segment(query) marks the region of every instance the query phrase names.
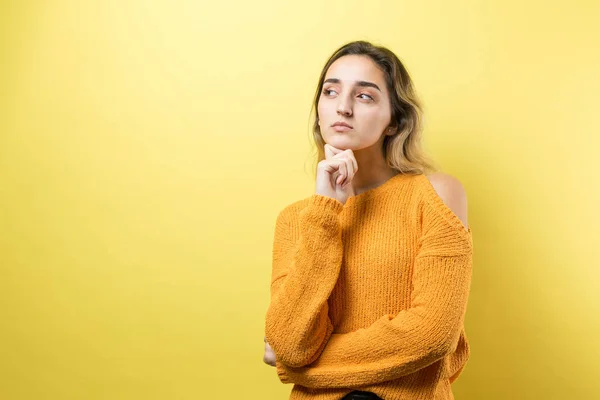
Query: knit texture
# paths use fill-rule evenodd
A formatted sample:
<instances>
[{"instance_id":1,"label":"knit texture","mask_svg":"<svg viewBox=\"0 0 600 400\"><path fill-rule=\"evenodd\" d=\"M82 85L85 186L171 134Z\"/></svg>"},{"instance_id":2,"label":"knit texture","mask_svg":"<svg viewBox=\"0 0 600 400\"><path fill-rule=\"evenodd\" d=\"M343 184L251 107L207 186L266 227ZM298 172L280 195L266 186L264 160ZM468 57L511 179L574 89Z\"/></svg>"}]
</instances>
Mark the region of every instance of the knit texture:
<instances>
[{"instance_id":1,"label":"knit texture","mask_svg":"<svg viewBox=\"0 0 600 400\"><path fill-rule=\"evenodd\" d=\"M398 174L378 187L349 198L345 205L335 199L316 194L285 207L277 217L274 238L270 304L266 314L265 334L277 358L277 373L282 383L294 383L290 399L338 400L352 390L371 391L386 400L435 399L454 399L450 386L465 368L470 351L464 328L464 321L472 275L472 234L438 195L426 176Z\"/></svg>"}]
</instances>

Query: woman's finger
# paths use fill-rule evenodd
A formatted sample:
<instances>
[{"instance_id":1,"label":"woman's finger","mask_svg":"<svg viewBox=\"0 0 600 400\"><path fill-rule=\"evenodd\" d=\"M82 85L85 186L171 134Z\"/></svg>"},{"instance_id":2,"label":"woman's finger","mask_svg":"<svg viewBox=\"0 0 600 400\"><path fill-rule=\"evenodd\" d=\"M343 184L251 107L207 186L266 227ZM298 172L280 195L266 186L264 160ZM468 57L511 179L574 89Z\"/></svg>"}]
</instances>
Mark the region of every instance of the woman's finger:
<instances>
[{"instance_id":1,"label":"woman's finger","mask_svg":"<svg viewBox=\"0 0 600 400\"><path fill-rule=\"evenodd\" d=\"M340 184L341 185L346 180L348 175L347 170L346 162L344 160L340 160L338 168L339 172L339 176L336 180L336 184Z\"/></svg>"},{"instance_id":2,"label":"woman's finger","mask_svg":"<svg viewBox=\"0 0 600 400\"><path fill-rule=\"evenodd\" d=\"M358 169L358 165L353 153L352 150L347 150L347 151L349 155L349 159L352 160L354 167L354 172L355 174Z\"/></svg>"},{"instance_id":3,"label":"woman's finger","mask_svg":"<svg viewBox=\"0 0 600 400\"><path fill-rule=\"evenodd\" d=\"M352 180L354 176L354 164L350 158L345 159L347 173L347 177L345 181L343 186L344 186L350 183Z\"/></svg>"},{"instance_id":4,"label":"woman's finger","mask_svg":"<svg viewBox=\"0 0 600 400\"><path fill-rule=\"evenodd\" d=\"M325 144L324 147L325 157L327 160L330 159L334 157L336 153L333 152L333 147L327 144Z\"/></svg>"},{"instance_id":5,"label":"woman's finger","mask_svg":"<svg viewBox=\"0 0 600 400\"><path fill-rule=\"evenodd\" d=\"M325 144L324 147L326 158L327 159L333 158L335 156L339 154L344 152L344 150L339 149L332 146L328 144Z\"/></svg>"},{"instance_id":6,"label":"woman's finger","mask_svg":"<svg viewBox=\"0 0 600 400\"><path fill-rule=\"evenodd\" d=\"M339 149L334 147L334 146L328 144L328 145L330 149L334 154L335 155L343 152L344 150Z\"/></svg>"}]
</instances>

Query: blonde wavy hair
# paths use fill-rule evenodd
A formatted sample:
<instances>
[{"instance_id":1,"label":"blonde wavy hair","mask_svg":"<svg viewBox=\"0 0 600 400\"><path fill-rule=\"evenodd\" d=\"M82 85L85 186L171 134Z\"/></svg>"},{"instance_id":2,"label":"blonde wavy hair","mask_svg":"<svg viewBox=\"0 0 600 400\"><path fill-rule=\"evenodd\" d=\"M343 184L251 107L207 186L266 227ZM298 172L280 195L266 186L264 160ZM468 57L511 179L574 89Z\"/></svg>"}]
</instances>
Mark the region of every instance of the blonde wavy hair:
<instances>
[{"instance_id":1,"label":"blonde wavy hair","mask_svg":"<svg viewBox=\"0 0 600 400\"><path fill-rule=\"evenodd\" d=\"M359 55L366 56L375 62L384 73L391 104L391 121L390 125L396 127L396 133L384 138L383 149L385 159L390 168L404 174L423 174L437 171L438 167L424 152L421 142L423 124L422 119L423 112L421 103L416 94L412 81L408 72L397 56L387 48L375 45L366 41L355 41L346 44L336 50L326 63L321 73L311 112L314 112L315 118L312 128L312 134L316 149L316 160L314 169L315 177L318 162L325 159L324 148L325 143L320 131L318 116L318 105L326 74L330 66L338 59L347 55Z\"/></svg>"}]
</instances>

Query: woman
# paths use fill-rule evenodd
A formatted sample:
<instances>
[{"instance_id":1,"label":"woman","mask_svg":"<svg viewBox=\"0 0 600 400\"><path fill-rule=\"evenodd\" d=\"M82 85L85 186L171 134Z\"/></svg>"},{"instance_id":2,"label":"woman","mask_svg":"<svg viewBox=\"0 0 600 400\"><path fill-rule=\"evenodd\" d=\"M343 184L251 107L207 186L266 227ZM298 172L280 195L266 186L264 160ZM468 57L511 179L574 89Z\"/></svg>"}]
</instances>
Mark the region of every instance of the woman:
<instances>
[{"instance_id":1,"label":"woman","mask_svg":"<svg viewBox=\"0 0 600 400\"><path fill-rule=\"evenodd\" d=\"M321 74L314 102L316 113L314 136L318 151L315 194L286 207L279 213L275 227L270 305L266 314L265 362L275 366L282 383L294 383L290 399L453 399L451 386L463 369L469 356L469 345L463 328L472 272L472 236L467 221L467 202L464 188L456 178L435 171L420 149L421 108L408 73L398 58L390 50L360 40L343 46L330 57Z\"/></svg>"}]
</instances>

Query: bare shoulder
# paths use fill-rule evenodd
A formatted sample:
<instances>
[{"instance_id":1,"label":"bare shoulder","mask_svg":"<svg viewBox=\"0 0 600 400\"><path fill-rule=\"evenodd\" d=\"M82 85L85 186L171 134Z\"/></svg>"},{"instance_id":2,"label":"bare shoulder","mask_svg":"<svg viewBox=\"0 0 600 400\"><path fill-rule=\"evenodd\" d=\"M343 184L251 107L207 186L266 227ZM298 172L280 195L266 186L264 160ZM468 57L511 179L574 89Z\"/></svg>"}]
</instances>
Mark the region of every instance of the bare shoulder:
<instances>
[{"instance_id":1,"label":"bare shoulder","mask_svg":"<svg viewBox=\"0 0 600 400\"><path fill-rule=\"evenodd\" d=\"M467 214L467 196L463 185L457 178L451 175L439 172L426 175L438 195L442 200L458 217L465 226L468 227Z\"/></svg>"}]
</instances>

